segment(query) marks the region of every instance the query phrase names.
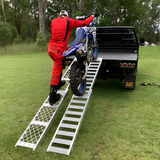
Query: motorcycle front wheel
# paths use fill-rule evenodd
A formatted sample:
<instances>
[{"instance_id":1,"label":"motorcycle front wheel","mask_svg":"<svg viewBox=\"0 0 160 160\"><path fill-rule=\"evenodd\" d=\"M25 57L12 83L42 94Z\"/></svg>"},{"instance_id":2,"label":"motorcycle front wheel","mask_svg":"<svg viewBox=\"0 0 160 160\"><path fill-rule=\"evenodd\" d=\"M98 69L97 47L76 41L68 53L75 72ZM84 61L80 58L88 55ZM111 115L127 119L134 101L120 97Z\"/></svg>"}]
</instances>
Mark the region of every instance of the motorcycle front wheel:
<instances>
[{"instance_id":1,"label":"motorcycle front wheel","mask_svg":"<svg viewBox=\"0 0 160 160\"><path fill-rule=\"evenodd\" d=\"M86 79L82 79L85 73L85 65L81 62L74 62L71 67L70 74L70 86L72 91L74 95L78 96L82 96L85 92L86 86Z\"/></svg>"}]
</instances>

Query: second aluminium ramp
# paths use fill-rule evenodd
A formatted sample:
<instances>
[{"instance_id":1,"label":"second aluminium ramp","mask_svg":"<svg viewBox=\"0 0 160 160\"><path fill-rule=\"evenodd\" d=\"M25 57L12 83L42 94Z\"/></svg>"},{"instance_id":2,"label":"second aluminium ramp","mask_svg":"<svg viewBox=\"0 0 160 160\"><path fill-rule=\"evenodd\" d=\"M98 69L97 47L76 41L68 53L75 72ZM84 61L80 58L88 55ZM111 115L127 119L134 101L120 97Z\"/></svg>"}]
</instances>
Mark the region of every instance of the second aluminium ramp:
<instances>
[{"instance_id":1,"label":"second aluminium ramp","mask_svg":"<svg viewBox=\"0 0 160 160\"><path fill-rule=\"evenodd\" d=\"M69 104L55 133L53 137L47 150L49 152L55 152L57 153L69 155L73 146L75 140L83 118L84 116L85 111L92 93L92 88L93 86L98 72L102 61L102 58L99 58L95 61L90 63L88 68L87 77L87 85L85 93L83 96L77 96L73 95Z\"/></svg>"}]
</instances>

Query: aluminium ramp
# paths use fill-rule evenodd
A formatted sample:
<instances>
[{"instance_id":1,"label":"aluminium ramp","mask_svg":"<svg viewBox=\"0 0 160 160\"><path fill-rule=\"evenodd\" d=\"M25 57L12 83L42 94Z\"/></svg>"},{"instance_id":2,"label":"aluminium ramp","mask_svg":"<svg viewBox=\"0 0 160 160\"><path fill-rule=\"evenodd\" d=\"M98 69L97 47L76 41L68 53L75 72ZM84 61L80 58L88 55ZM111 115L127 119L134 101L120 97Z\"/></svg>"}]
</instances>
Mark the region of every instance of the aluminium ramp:
<instances>
[{"instance_id":1,"label":"aluminium ramp","mask_svg":"<svg viewBox=\"0 0 160 160\"><path fill-rule=\"evenodd\" d=\"M73 95L69 104L55 133L53 137L47 150L48 152L52 152L69 155L73 146L75 140L83 118L86 110L86 108L92 93L92 88L93 86L98 72L102 61L102 58L99 58L95 61L90 63L88 68L87 79L87 85L85 93L83 96L77 96Z\"/></svg>"},{"instance_id":2,"label":"aluminium ramp","mask_svg":"<svg viewBox=\"0 0 160 160\"><path fill-rule=\"evenodd\" d=\"M23 147L32 148L34 151L44 136L46 132L53 120L60 106L67 94L69 89L69 79L70 69L71 65L70 65L67 70L64 74L62 78L62 80L66 80L66 83L64 87L61 87L65 89L64 90L60 90L57 92L61 94L61 99L55 104L51 106L50 105L48 101L49 95L37 113L20 138L14 147L19 146Z\"/></svg>"}]
</instances>

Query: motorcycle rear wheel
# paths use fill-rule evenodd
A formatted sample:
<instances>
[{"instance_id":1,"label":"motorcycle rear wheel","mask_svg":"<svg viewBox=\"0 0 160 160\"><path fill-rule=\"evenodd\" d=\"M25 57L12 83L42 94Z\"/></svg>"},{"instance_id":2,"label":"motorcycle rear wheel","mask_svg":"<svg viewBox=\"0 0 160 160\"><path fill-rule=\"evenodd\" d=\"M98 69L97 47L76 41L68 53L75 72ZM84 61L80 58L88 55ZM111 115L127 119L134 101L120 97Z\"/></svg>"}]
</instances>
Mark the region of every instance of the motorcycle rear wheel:
<instances>
[{"instance_id":1,"label":"motorcycle rear wheel","mask_svg":"<svg viewBox=\"0 0 160 160\"><path fill-rule=\"evenodd\" d=\"M74 62L71 67L70 74L70 86L72 91L74 95L78 96L82 96L85 92L86 86L86 79L82 79L85 73L85 67L83 63L81 62Z\"/></svg>"}]
</instances>

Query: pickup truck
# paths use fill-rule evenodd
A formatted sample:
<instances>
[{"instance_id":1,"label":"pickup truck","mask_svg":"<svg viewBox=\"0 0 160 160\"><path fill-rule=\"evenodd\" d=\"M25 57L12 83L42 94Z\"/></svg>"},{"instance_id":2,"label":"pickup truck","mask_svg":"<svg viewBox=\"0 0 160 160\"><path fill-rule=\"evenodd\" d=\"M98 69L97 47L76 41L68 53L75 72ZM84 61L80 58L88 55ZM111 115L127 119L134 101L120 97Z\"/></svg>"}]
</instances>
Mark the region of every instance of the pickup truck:
<instances>
[{"instance_id":1,"label":"pickup truck","mask_svg":"<svg viewBox=\"0 0 160 160\"><path fill-rule=\"evenodd\" d=\"M102 64L99 70L97 77L97 79L100 79L105 80L109 78L119 78L121 82L123 79L124 81L124 88L129 89L135 89L136 83L136 76L138 64L139 54L139 46L144 44L144 38L140 38L140 44L139 43L136 35L135 28L130 26L110 26L108 27L96 27L96 39L98 43L98 57L103 59ZM71 61L75 57L68 57L67 56L66 61Z\"/></svg>"},{"instance_id":2,"label":"pickup truck","mask_svg":"<svg viewBox=\"0 0 160 160\"><path fill-rule=\"evenodd\" d=\"M100 79L105 80L108 78L119 78L121 81L124 80L124 88L131 89L135 89L137 68L138 67L139 51L139 45L144 45L144 40L142 37L139 44L134 27L122 26L112 26L110 27L97 27L96 31L96 35L98 44L98 57L104 58L103 59L102 64L98 73L98 74L97 78Z\"/></svg>"}]
</instances>

